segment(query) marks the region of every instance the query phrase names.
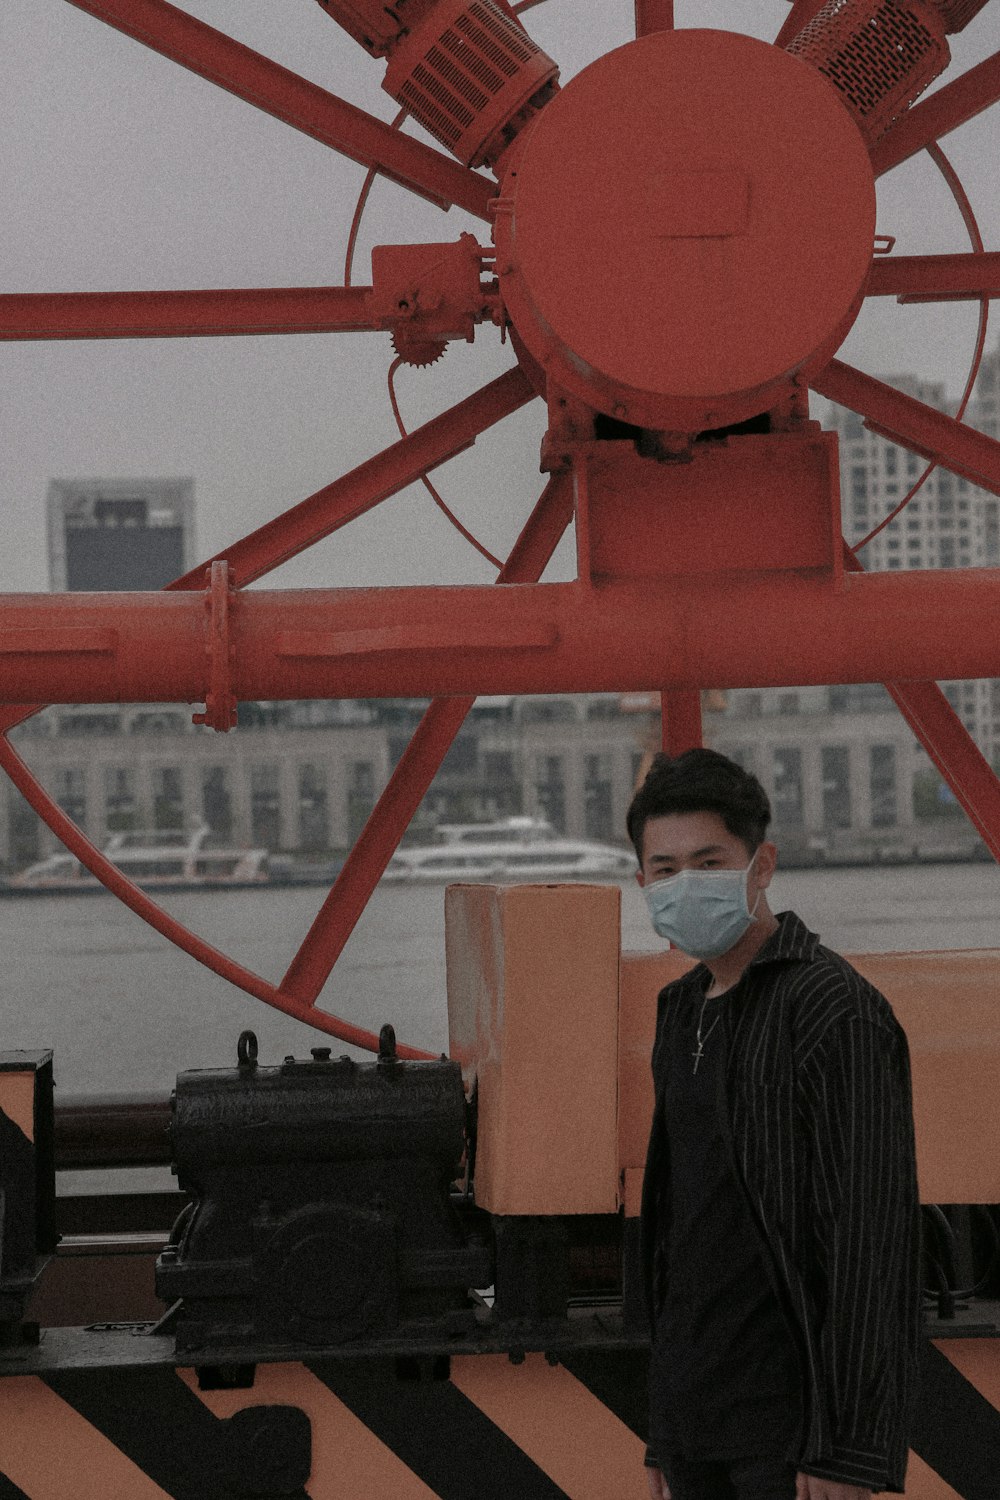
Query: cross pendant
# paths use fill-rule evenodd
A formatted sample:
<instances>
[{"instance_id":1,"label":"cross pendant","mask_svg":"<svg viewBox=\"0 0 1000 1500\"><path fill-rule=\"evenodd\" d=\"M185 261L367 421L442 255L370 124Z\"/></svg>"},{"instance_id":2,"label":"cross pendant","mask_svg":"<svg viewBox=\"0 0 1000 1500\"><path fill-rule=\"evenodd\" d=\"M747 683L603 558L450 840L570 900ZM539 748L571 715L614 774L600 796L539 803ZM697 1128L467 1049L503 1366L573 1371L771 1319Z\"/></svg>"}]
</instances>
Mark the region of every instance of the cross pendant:
<instances>
[{"instance_id":1,"label":"cross pendant","mask_svg":"<svg viewBox=\"0 0 1000 1500\"><path fill-rule=\"evenodd\" d=\"M702 1040L698 1040L698 1050L691 1054L694 1060L693 1074L697 1073L698 1067L704 1051L704 1044Z\"/></svg>"}]
</instances>

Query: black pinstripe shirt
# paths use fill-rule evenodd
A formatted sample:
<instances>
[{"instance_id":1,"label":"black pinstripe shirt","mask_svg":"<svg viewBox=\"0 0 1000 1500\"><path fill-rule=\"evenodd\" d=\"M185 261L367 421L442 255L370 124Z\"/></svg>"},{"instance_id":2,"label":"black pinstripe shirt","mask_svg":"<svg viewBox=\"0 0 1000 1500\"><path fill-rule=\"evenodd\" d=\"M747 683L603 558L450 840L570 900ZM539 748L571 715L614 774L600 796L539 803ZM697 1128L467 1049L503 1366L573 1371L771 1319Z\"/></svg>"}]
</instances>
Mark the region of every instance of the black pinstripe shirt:
<instances>
[{"instance_id":1,"label":"black pinstripe shirt","mask_svg":"<svg viewBox=\"0 0 1000 1500\"><path fill-rule=\"evenodd\" d=\"M796 1343L805 1394L803 1426L789 1459L804 1471L873 1490L903 1491L915 1383L919 1328L919 1216L907 1042L885 998L843 959L824 947L793 913L782 913L777 930L756 955L739 981L741 1003L733 1027L727 1076L722 1079L717 1104L734 1171L761 1235L768 1270ZM662 1091L677 999L708 986L708 970L701 964L660 993L653 1070L656 1098L643 1193L643 1252L649 1304L654 1328L664 1294L664 1256L669 1220L669 1156L663 1122Z\"/></svg>"}]
</instances>

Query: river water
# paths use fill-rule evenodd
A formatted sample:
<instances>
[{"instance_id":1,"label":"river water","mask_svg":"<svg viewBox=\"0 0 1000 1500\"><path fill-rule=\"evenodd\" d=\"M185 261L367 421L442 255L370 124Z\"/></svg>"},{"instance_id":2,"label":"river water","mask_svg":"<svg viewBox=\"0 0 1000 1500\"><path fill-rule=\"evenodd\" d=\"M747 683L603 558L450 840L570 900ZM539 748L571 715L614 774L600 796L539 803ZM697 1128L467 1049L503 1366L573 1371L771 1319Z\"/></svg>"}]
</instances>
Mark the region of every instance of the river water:
<instances>
[{"instance_id":1,"label":"river water","mask_svg":"<svg viewBox=\"0 0 1000 1500\"><path fill-rule=\"evenodd\" d=\"M229 987L163 940L112 898L104 895L7 898L0 903L6 970L2 1048L54 1048L58 1088L63 1092L150 1090L167 1092L180 1068L231 1065L239 1031L250 1025L259 1035L261 1061L275 1061L328 1039ZM771 892L776 911L792 905L827 944L843 952L1000 946L1000 867L985 864L798 871L778 875ZM391 1020L400 1039L436 1052L447 1048L443 923L444 887L406 888L396 885L377 890L321 998L322 1007L372 1031ZM280 978L320 904L322 890L294 888L176 895L163 904L217 945L269 980ZM636 885L624 882L622 910L623 947L646 951L657 945Z\"/></svg>"}]
</instances>

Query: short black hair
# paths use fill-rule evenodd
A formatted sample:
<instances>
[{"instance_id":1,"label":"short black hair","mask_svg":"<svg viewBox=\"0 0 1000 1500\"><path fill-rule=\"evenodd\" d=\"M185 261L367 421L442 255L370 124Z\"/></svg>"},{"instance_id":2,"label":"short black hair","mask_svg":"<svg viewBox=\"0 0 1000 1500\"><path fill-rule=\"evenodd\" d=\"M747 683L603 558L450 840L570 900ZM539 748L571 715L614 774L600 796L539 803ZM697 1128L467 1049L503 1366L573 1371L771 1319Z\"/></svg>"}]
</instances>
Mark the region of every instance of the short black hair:
<instances>
[{"instance_id":1,"label":"short black hair","mask_svg":"<svg viewBox=\"0 0 1000 1500\"><path fill-rule=\"evenodd\" d=\"M641 865L644 830L648 819L677 813L712 812L720 816L728 832L742 840L751 856L765 838L771 815L770 801L757 778L724 755L711 749L694 748L674 758L662 752L656 755L642 784L634 795L627 814L627 830Z\"/></svg>"}]
</instances>

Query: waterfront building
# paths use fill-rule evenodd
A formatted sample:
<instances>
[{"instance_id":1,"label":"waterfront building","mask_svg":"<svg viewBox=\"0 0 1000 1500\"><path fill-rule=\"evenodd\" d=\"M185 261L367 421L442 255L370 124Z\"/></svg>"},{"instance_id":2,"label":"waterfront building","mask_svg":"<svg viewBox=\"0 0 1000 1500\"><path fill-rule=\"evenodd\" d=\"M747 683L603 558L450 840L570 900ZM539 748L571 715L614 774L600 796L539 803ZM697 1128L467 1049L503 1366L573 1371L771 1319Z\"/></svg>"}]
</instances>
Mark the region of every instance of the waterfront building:
<instances>
[{"instance_id":1,"label":"waterfront building","mask_svg":"<svg viewBox=\"0 0 1000 1500\"><path fill-rule=\"evenodd\" d=\"M50 586L53 591L110 591L159 589L196 564L194 529L194 481L190 478L52 479L47 494L48 551Z\"/></svg>"}]
</instances>

